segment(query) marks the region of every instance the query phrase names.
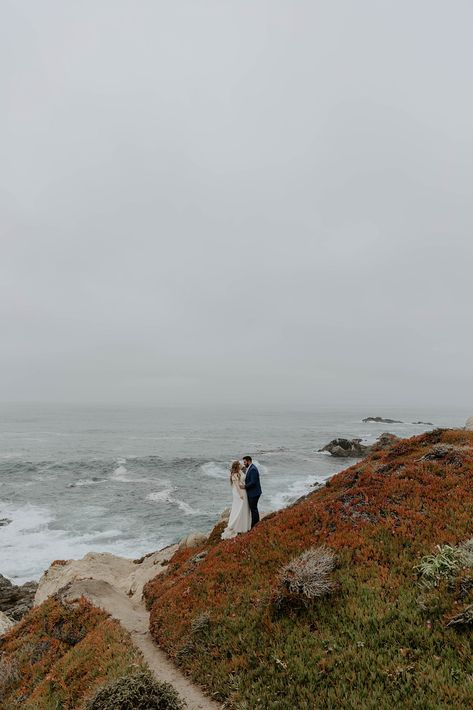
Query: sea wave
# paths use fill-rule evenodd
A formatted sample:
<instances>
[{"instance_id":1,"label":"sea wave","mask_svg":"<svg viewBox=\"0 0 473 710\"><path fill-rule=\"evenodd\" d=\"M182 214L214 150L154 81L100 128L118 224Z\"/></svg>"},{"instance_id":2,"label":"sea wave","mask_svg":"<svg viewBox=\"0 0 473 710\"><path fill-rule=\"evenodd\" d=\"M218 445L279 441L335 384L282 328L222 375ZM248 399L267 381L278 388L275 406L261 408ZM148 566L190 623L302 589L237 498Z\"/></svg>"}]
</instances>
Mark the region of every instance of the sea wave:
<instances>
[{"instance_id":1,"label":"sea wave","mask_svg":"<svg viewBox=\"0 0 473 710\"><path fill-rule=\"evenodd\" d=\"M275 456L287 454L291 451L287 446L281 446L271 449L261 449L257 451L257 455L264 456Z\"/></svg>"},{"instance_id":2,"label":"sea wave","mask_svg":"<svg viewBox=\"0 0 473 710\"><path fill-rule=\"evenodd\" d=\"M201 465L200 470L202 474L208 477L218 479L228 479L230 471L230 463L224 464L217 462L211 461ZM268 467L259 463L257 459L252 462L256 465L262 474L266 474L268 470Z\"/></svg>"},{"instance_id":3,"label":"sea wave","mask_svg":"<svg viewBox=\"0 0 473 710\"><path fill-rule=\"evenodd\" d=\"M166 503L170 505L175 505L186 515L200 515L201 511L195 508L193 508L187 503L179 499L175 498L173 494L176 490L172 485L163 490L149 493L146 497L147 500L156 503Z\"/></svg>"},{"instance_id":4,"label":"sea wave","mask_svg":"<svg viewBox=\"0 0 473 710\"><path fill-rule=\"evenodd\" d=\"M141 551L147 551L149 543L145 541L125 539L123 531L113 526L104 530L91 530L78 534L63 529L57 526L55 517L49 508L32 504L18 505L10 504L0 501L0 519L6 518L12 521L8 524L0 527L1 568L0 572L19 584L39 577L54 559L75 559L83 557L87 552L98 551L134 557ZM169 542L163 539L163 545Z\"/></svg>"},{"instance_id":5,"label":"sea wave","mask_svg":"<svg viewBox=\"0 0 473 710\"><path fill-rule=\"evenodd\" d=\"M203 474L208 477L213 478L220 479L227 478L229 474L229 467L213 461L202 464L200 468Z\"/></svg>"},{"instance_id":6,"label":"sea wave","mask_svg":"<svg viewBox=\"0 0 473 710\"><path fill-rule=\"evenodd\" d=\"M110 480L117 482L126 483L149 482L150 479L146 477L141 477L133 476L129 471L124 464L127 460L121 459L117 462L118 464L120 460L124 463L120 463L118 467L114 469L114 470L110 476Z\"/></svg>"},{"instance_id":7,"label":"sea wave","mask_svg":"<svg viewBox=\"0 0 473 710\"><path fill-rule=\"evenodd\" d=\"M301 497L311 492L316 484L324 482L326 479L319 476L310 476L305 479L297 480L291 484L284 490L272 495L269 502L271 510L277 510L285 507L294 502Z\"/></svg>"},{"instance_id":8,"label":"sea wave","mask_svg":"<svg viewBox=\"0 0 473 710\"><path fill-rule=\"evenodd\" d=\"M69 483L69 487L82 487L91 486L96 484L105 482L106 479L94 478L87 478L85 479L80 479L70 484Z\"/></svg>"}]
</instances>

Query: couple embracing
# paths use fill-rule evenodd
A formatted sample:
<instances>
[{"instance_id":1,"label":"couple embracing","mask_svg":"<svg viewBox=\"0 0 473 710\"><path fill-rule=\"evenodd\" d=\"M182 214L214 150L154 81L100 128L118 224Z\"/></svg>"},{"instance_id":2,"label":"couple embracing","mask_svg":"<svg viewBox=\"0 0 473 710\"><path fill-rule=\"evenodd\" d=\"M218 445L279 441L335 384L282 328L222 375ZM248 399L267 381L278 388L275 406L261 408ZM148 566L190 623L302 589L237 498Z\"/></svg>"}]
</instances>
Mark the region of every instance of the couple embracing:
<instances>
[{"instance_id":1,"label":"couple embracing","mask_svg":"<svg viewBox=\"0 0 473 710\"><path fill-rule=\"evenodd\" d=\"M259 522L258 502L262 492L260 482L259 472L256 466L253 464L251 456L244 456L242 465L239 461L234 461L231 467L230 474L230 482L232 489L232 506L228 523L226 528L222 534L222 539L229 539L234 537L238 534L247 532Z\"/></svg>"}]
</instances>

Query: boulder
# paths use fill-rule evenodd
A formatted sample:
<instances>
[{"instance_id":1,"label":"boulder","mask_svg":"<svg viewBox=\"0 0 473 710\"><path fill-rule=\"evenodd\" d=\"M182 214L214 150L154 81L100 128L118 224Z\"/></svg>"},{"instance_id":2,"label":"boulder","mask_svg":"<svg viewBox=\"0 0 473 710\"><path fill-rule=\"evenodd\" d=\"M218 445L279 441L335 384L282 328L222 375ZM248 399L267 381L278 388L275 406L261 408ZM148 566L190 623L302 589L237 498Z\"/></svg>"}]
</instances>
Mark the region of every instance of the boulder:
<instances>
[{"instance_id":1,"label":"boulder","mask_svg":"<svg viewBox=\"0 0 473 710\"><path fill-rule=\"evenodd\" d=\"M174 545L147 555L140 559L135 561L108 553L88 553L81 560L55 561L45 572L40 579L34 602L36 606L69 584L80 580L91 579L105 582L115 589L135 599L141 599L144 584L162 571L176 550L178 546Z\"/></svg>"},{"instance_id":2,"label":"boulder","mask_svg":"<svg viewBox=\"0 0 473 710\"><path fill-rule=\"evenodd\" d=\"M16 623L2 612L0 610L0 637L4 634Z\"/></svg>"},{"instance_id":3,"label":"boulder","mask_svg":"<svg viewBox=\"0 0 473 710\"><path fill-rule=\"evenodd\" d=\"M203 533L199 532L193 532L188 535L179 542L179 549L189 548L196 547L205 543L208 538L208 534Z\"/></svg>"},{"instance_id":4,"label":"boulder","mask_svg":"<svg viewBox=\"0 0 473 710\"><path fill-rule=\"evenodd\" d=\"M318 451L328 451L332 456L339 457L364 457L369 450L369 447L361 443L362 440L358 438L353 439L337 438L331 441L325 446Z\"/></svg>"},{"instance_id":5,"label":"boulder","mask_svg":"<svg viewBox=\"0 0 473 710\"><path fill-rule=\"evenodd\" d=\"M364 423L403 423L402 421L393 419L380 417L379 416L371 417L372 416L365 418L362 420Z\"/></svg>"},{"instance_id":6,"label":"boulder","mask_svg":"<svg viewBox=\"0 0 473 710\"><path fill-rule=\"evenodd\" d=\"M472 416L468 418L465 424L465 429L468 430L473 430L473 416Z\"/></svg>"},{"instance_id":7,"label":"boulder","mask_svg":"<svg viewBox=\"0 0 473 710\"><path fill-rule=\"evenodd\" d=\"M30 610L33 605L34 598L38 584L35 582L28 582L19 586L14 584L8 579L0 574L0 611L4 612L11 619L18 621Z\"/></svg>"}]
</instances>

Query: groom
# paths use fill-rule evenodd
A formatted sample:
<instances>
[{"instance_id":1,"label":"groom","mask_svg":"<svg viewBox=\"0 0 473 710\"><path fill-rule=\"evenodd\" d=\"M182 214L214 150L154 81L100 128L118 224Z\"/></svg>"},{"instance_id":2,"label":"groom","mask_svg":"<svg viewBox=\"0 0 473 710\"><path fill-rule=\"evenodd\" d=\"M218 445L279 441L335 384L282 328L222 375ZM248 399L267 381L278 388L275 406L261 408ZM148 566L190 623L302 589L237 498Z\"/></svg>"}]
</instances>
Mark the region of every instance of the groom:
<instances>
[{"instance_id":1,"label":"groom","mask_svg":"<svg viewBox=\"0 0 473 710\"><path fill-rule=\"evenodd\" d=\"M259 472L256 466L252 462L251 456L247 455L242 458L245 468L246 466L245 486L244 486L247 492L248 501L251 513L251 528L253 528L260 520L258 509L258 502L262 492L260 483Z\"/></svg>"}]
</instances>

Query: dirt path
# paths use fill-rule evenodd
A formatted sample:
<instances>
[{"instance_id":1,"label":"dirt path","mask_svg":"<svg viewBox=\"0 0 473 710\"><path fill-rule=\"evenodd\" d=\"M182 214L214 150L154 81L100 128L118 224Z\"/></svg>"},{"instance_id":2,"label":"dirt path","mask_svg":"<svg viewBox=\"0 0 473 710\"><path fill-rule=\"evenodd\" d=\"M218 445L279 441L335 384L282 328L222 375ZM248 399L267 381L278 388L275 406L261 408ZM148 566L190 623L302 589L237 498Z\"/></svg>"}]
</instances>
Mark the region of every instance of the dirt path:
<instances>
[{"instance_id":1,"label":"dirt path","mask_svg":"<svg viewBox=\"0 0 473 710\"><path fill-rule=\"evenodd\" d=\"M83 595L92 603L108 612L113 618L117 619L130 634L134 643L141 651L152 673L158 681L171 683L186 704L189 710L220 710L222 706L206 697L199 688L192 684L168 659L164 653L154 642L149 631L149 614L141 603L131 600L125 595L115 589L107 582L99 580L87 579L74 582L68 587L64 597L69 600L76 599Z\"/></svg>"}]
</instances>

